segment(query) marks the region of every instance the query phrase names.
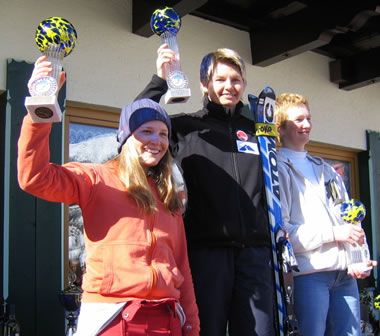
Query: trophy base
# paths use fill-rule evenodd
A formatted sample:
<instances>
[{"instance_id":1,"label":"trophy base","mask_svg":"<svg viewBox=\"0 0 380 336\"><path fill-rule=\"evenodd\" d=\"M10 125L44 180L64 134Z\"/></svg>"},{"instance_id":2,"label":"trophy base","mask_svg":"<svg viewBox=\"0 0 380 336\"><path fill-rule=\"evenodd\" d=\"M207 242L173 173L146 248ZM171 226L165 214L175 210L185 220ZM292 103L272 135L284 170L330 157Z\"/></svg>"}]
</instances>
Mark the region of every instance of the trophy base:
<instances>
[{"instance_id":1,"label":"trophy base","mask_svg":"<svg viewBox=\"0 0 380 336\"><path fill-rule=\"evenodd\" d=\"M25 98L25 106L28 112L32 119L36 123L44 123L61 122L62 118L62 113L58 103L57 98L54 94L50 96L30 96Z\"/></svg>"},{"instance_id":2,"label":"trophy base","mask_svg":"<svg viewBox=\"0 0 380 336\"><path fill-rule=\"evenodd\" d=\"M190 88L185 88L181 89L169 89L165 95L164 98L165 104L179 103L183 103L187 101L190 97L191 96L191 92Z\"/></svg>"},{"instance_id":3,"label":"trophy base","mask_svg":"<svg viewBox=\"0 0 380 336\"><path fill-rule=\"evenodd\" d=\"M371 271L372 268L367 265L366 263L362 262L358 263L354 263L349 265L348 266L349 271L351 268L355 270L363 273L366 272Z\"/></svg>"}]
</instances>

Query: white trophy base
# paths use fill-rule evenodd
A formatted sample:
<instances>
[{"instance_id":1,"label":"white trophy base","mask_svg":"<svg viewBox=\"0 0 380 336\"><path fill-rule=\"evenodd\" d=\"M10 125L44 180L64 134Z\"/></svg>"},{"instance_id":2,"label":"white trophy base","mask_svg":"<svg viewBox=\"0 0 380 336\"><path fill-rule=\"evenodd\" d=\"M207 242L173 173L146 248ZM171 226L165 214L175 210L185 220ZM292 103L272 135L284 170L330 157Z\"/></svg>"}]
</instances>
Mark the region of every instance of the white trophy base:
<instances>
[{"instance_id":1,"label":"white trophy base","mask_svg":"<svg viewBox=\"0 0 380 336\"><path fill-rule=\"evenodd\" d=\"M370 260L370 256L368 247L367 243L366 243L362 245L356 245L358 244L353 245L346 243L346 251L348 259L348 267L350 271L350 267L351 268L357 271L364 272L370 271L371 269L372 268L368 266L368 261Z\"/></svg>"},{"instance_id":2,"label":"white trophy base","mask_svg":"<svg viewBox=\"0 0 380 336\"><path fill-rule=\"evenodd\" d=\"M57 98L54 94L50 96L29 96L25 98L25 106L32 119L36 123L44 123L61 122L62 118L62 113L58 103Z\"/></svg>"},{"instance_id":3,"label":"white trophy base","mask_svg":"<svg viewBox=\"0 0 380 336\"><path fill-rule=\"evenodd\" d=\"M179 103L183 103L187 101L190 97L191 96L191 92L190 88L186 88L178 89L169 88L167 92L164 97L165 104Z\"/></svg>"},{"instance_id":4,"label":"white trophy base","mask_svg":"<svg viewBox=\"0 0 380 336\"><path fill-rule=\"evenodd\" d=\"M370 271L371 271L372 268L367 265L367 264L363 262L361 263L355 263L348 265L348 271L354 270L363 273Z\"/></svg>"}]
</instances>

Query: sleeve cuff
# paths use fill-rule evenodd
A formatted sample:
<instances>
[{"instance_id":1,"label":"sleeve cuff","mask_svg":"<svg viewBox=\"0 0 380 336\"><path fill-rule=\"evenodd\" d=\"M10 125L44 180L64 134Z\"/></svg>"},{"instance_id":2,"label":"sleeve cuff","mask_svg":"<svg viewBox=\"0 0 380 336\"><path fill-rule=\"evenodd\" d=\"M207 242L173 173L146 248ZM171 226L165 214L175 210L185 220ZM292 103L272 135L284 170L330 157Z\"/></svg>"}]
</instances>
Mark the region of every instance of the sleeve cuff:
<instances>
[{"instance_id":1,"label":"sleeve cuff","mask_svg":"<svg viewBox=\"0 0 380 336\"><path fill-rule=\"evenodd\" d=\"M334 230L333 232L333 227L332 227L322 232L322 241L325 243L327 243L335 241Z\"/></svg>"},{"instance_id":2,"label":"sleeve cuff","mask_svg":"<svg viewBox=\"0 0 380 336\"><path fill-rule=\"evenodd\" d=\"M165 88L166 90L168 89L167 82L167 81L160 77L156 74L155 73L152 77L152 82L155 84L160 86L161 87Z\"/></svg>"}]
</instances>

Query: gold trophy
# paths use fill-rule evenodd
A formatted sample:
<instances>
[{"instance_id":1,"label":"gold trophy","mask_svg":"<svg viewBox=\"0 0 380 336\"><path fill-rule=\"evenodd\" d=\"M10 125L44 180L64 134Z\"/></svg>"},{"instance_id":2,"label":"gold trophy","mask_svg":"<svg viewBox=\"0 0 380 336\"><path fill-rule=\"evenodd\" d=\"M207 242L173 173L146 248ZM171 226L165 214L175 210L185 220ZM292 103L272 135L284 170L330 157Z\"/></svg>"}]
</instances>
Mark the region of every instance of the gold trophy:
<instances>
[{"instance_id":1,"label":"gold trophy","mask_svg":"<svg viewBox=\"0 0 380 336\"><path fill-rule=\"evenodd\" d=\"M168 86L168 90L164 98L166 104L175 103L182 103L187 101L191 95L191 91L188 85L188 77L182 72L179 57L179 50L176 37L181 25L181 20L178 14L170 7L166 7L164 8L155 10L151 18L150 24L152 31L160 37L162 42L168 44L169 48L173 50L176 54L176 60L166 65L166 78Z\"/></svg>"},{"instance_id":2,"label":"gold trophy","mask_svg":"<svg viewBox=\"0 0 380 336\"><path fill-rule=\"evenodd\" d=\"M51 76L45 76L37 79L29 84L29 92L31 96L26 97L25 102L25 106L33 121L38 123L45 122L60 122L62 119L62 113L57 100L57 96L59 89L59 76L62 70L62 64L63 58L69 55L75 46L77 35L76 30L70 22L60 17L50 17L40 23L36 30L35 41L40 51L47 56L52 65L53 70Z\"/></svg>"}]
</instances>

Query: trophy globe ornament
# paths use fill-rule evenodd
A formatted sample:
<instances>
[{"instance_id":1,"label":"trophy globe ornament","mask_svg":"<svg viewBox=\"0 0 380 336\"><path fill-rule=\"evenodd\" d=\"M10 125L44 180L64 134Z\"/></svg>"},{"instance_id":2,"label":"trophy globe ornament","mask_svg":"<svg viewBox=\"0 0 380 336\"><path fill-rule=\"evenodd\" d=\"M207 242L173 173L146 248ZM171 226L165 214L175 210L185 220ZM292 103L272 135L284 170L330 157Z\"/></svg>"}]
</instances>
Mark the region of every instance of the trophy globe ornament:
<instances>
[{"instance_id":1,"label":"trophy globe ornament","mask_svg":"<svg viewBox=\"0 0 380 336\"><path fill-rule=\"evenodd\" d=\"M42 54L46 55L52 66L52 75L41 77L28 84L30 96L25 98L25 105L31 117L34 122L60 122L62 119L62 114L57 99L59 80L59 76L62 70L63 59L70 54L76 45L77 33L73 25L67 20L61 17L50 17L40 22L36 30L35 37L35 41Z\"/></svg>"},{"instance_id":2,"label":"trophy globe ornament","mask_svg":"<svg viewBox=\"0 0 380 336\"><path fill-rule=\"evenodd\" d=\"M150 23L152 31L159 36L165 32L168 31L175 35L177 34L181 27L181 20L180 16L176 13L174 9L170 7L166 7L164 8L155 10L152 15Z\"/></svg>"},{"instance_id":3,"label":"trophy globe ornament","mask_svg":"<svg viewBox=\"0 0 380 336\"><path fill-rule=\"evenodd\" d=\"M358 225L360 226L366 215L366 209L364 205L360 200L354 199L350 199L339 204L339 213L342 220L347 224ZM368 263L370 259L370 255L367 243L365 240L364 244L360 245L357 244L353 245L346 243L345 245L347 253L348 263L350 265L354 265L356 269L359 269L364 272L370 270Z\"/></svg>"},{"instance_id":4,"label":"trophy globe ornament","mask_svg":"<svg viewBox=\"0 0 380 336\"><path fill-rule=\"evenodd\" d=\"M350 201L342 202L340 205L341 217L345 222L350 223L355 225L357 224L361 224L361 223L364 219L366 215L366 210L364 205L361 201L353 199L348 200Z\"/></svg>"},{"instance_id":5,"label":"trophy globe ornament","mask_svg":"<svg viewBox=\"0 0 380 336\"><path fill-rule=\"evenodd\" d=\"M176 59L165 66L167 85L168 83L168 90L164 98L166 104L175 103L182 103L187 101L191 95L191 91L188 85L189 85L188 78L181 69L179 53L179 49L176 36L181 27L181 18L172 7L166 7L164 8L155 10L151 16L150 25L153 32L161 38L161 42L168 44L169 48L173 50L176 54Z\"/></svg>"}]
</instances>

